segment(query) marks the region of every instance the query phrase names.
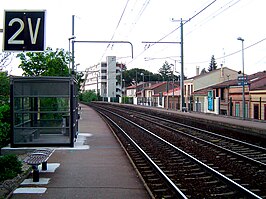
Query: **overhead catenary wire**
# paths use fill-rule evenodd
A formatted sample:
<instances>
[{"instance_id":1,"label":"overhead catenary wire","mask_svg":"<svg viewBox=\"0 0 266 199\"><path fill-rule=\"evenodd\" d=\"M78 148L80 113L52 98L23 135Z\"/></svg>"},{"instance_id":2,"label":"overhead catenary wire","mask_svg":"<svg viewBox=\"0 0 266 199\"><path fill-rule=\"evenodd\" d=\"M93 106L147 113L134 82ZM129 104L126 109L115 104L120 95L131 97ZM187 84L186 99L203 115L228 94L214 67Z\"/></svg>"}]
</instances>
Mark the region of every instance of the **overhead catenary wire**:
<instances>
[{"instance_id":1,"label":"overhead catenary wire","mask_svg":"<svg viewBox=\"0 0 266 199\"><path fill-rule=\"evenodd\" d=\"M212 20L213 20L218 16L227 10L231 8L241 1L242 0L237 0L238 1L234 2L235 0L231 0L231 1L222 6L217 10L208 16L204 19L203 18L202 22L197 23L197 27L192 30L188 33L185 35L188 35L195 31L197 28L201 27L206 24Z\"/></svg>"},{"instance_id":2,"label":"overhead catenary wire","mask_svg":"<svg viewBox=\"0 0 266 199\"><path fill-rule=\"evenodd\" d=\"M187 20L182 24L184 25L189 22L204 11L216 2L218 0L214 0L202 9ZM179 26L178 27L174 29L170 32L164 36L156 42L152 43L149 47L148 50L149 49L153 46L166 38L172 34L180 28L181 28L181 25ZM144 49L143 51L136 56L134 56L136 57L127 63L130 63L134 61L146 51L147 49Z\"/></svg>"},{"instance_id":3,"label":"overhead catenary wire","mask_svg":"<svg viewBox=\"0 0 266 199\"><path fill-rule=\"evenodd\" d=\"M216 58L214 59L218 60L223 59L227 57L229 57L238 53L242 51L242 50L238 50L236 51L223 56ZM243 50L247 50L248 49L266 40L266 38L264 38L244 48ZM197 62L185 63L188 64L200 64L209 62L209 60L207 61L201 61Z\"/></svg>"},{"instance_id":4,"label":"overhead catenary wire","mask_svg":"<svg viewBox=\"0 0 266 199\"><path fill-rule=\"evenodd\" d=\"M127 1L120 17L116 27L113 34L111 38L111 42L112 41L115 35L117 30L121 23L123 17L125 13L127 7L130 0L127 0ZM111 44L108 44L103 54L104 55L102 55L100 60L102 60L108 49L110 45Z\"/></svg>"},{"instance_id":5,"label":"overhead catenary wire","mask_svg":"<svg viewBox=\"0 0 266 199\"><path fill-rule=\"evenodd\" d=\"M218 16L227 10L231 8L241 1L242 0L229 0L231 1L227 2L212 13L204 19L203 18L202 22L197 23L197 27L192 30L186 34L186 36L194 32L197 28L201 27L217 17ZM189 21L191 19L197 15L202 11L204 10L214 2L209 3L207 6L195 15L188 20L186 21L184 21L183 25ZM167 37L180 27L178 27L176 28L161 39L161 40ZM170 47L168 46L167 45L164 49L159 51L159 52L163 51L168 48ZM153 45L149 45L150 48Z\"/></svg>"},{"instance_id":6,"label":"overhead catenary wire","mask_svg":"<svg viewBox=\"0 0 266 199\"><path fill-rule=\"evenodd\" d=\"M142 16L143 14L150 2L150 0L146 0L142 5L141 10L140 8L139 12L132 23L130 24L132 25L130 29L129 27L129 30L126 36L128 37L132 32L136 26L138 22ZM134 5L134 8L130 9L133 11L137 3L137 0Z\"/></svg>"}]
</instances>

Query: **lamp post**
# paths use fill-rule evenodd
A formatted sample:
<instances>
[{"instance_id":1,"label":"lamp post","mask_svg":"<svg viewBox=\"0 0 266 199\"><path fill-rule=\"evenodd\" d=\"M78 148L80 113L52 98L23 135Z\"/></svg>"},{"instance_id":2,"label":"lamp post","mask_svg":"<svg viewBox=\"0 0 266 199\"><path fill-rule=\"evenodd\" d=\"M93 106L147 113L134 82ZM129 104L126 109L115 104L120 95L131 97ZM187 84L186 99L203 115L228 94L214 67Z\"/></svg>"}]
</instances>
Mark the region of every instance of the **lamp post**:
<instances>
[{"instance_id":1,"label":"lamp post","mask_svg":"<svg viewBox=\"0 0 266 199\"><path fill-rule=\"evenodd\" d=\"M242 116L244 120L245 118L245 82L244 67L244 39L240 37L238 37L237 40L241 41L242 45L242 68L243 66L242 73L242 109L243 113L242 114L244 115Z\"/></svg>"},{"instance_id":2,"label":"lamp post","mask_svg":"<svg viewBox=\"0 0 266 199\"><path fill-rule=\"evenodd\" d=\"M144 97L144 73L139 74L143 77L143 94L142 92L143 96L141 97Z\"/></svg>"},{"instance_id":3,"label":"lamp post","mask_svg":"<svg viewBox=\"0 0 266 199\"><path fill-rule=\"evenodd\" d=\"M69 74L70 72L70 46L71 40L75 39L77 37L73 36L69 38L68 37L69 45L69 50L68 48L69 52L68 50L69 54Z\"/></svg>"},{"instance_id":4,"label":"lamp post","mask_svg":"<svg viewBox=\"0 0 266 199\"><path fill-rule=\"evenodd\" d=\"M125 103L125 95L126 97L125 91L125 79L122 79L123 85L123 87L124 89L122 89L122 103ZM124 91L124 94L123 92ZM123 100L123 98L124 98L124 99Z\"/></svg>"}]
</instances>

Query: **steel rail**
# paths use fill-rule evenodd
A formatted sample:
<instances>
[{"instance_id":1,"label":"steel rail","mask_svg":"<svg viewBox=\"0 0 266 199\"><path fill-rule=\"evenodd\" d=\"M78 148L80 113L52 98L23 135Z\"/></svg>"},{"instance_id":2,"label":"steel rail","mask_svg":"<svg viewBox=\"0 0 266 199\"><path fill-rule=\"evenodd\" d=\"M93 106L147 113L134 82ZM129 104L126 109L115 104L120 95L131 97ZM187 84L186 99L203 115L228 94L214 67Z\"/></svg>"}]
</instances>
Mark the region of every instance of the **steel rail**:
<instances>
[{"instance_id":1,"label":"steel rail","mask_svg":"<svg viewBox=\"0 0 266 199\"><path fill-rule=\"evenodd\" d=\"M259 146L249 143L243 141L237 140L233 138L228 137L221 135L205 130L201 129L191 126L177 122L163 118L160 118L152 115L148 115L146 114L147 116L155 118L169 122L175 124L188 128L189 128L203 132L208 133L206 134L211 134L216 136L219 137L229 140L243 144L247 146L262 150L266 152L266 148ZM143 115L145 114L143 113L138 113Z\"/></svg>"},{"instance_id":2,"label":"steel rail","mask_svg":"<svg viewBox=\"0 0 266 199\"><path fill-rule=\"evenodd\" d=\"M171 127L169 127L165 125L154 122L148 119L146 119L150 122L154 123L156 125L169 129L169 130L177 132L189 137L197 140L212 146L228 152L229 153L233 154L247 160L255 163L260 165L261 166L266 167L266 164L262 162L249 157L241 154L237 152L233 151L218 145L214 144L211 142L205 140L201 138L199 138L188 133L184 132L180 130L175 129ZM187 128L190 128L190 126L187 126ZM198 129L199 131L202 129ZM222 136L225 138L227 137ZM203 131L205 131L204 129Z\"/></svg>"},{"instance_id":3,"label":"steel rail","mask_svg":"<svg viewBox=\"0 0 266 199\"><path fill-rule=\"evenodd\" d=\"M239 184L232 180L226 176L217 171L204 163L200 161L191 155L182 150L169 142L165 140L148 130L132 121L118 114L108 110L105 107L104 111L106 111L128 122L139 128L160 140L173 148L182 154L187 157L191 160L195 162L200 165L208 171L215 175L215 176L223 181L227 182L229 184L237 190L249 197L254 198L262 198Z\"/></svg>"},{"instance_id":4,"label":"steel rail","mask_svg":"<svg viewBox=\"0 0 266 199\"><path fill-rule=\"evenodd\" d=\"M149 162L160 174L167 182L172 188L178 196L182 198L187 199L187 197L185 195L175 184L160 168L148 155L145 151L143 151L141 147L127 134L122 128L109 117L105 114L103 112L99 111L99 113L109 120L112 124L116 126L127 138L144 156Z\"/></svg>"}]
</instances>

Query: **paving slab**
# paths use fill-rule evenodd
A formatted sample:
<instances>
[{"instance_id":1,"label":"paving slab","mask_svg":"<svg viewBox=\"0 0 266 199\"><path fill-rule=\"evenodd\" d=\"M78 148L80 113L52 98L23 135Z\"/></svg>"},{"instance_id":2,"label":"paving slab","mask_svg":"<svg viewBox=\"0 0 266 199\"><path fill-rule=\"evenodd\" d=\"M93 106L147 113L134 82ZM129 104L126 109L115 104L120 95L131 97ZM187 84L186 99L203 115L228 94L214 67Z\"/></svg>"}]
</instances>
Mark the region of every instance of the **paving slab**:
<instances>
[{"instance_id":1,"label":"paving slab","mask_svg":"<svg viewBox=\"0 0 266 199\"><path fill-rule=\"evenodd\" d=\"M48 170L49 168L49 164L55 165L59 165L54 172L40 172L40 178L50 178L49 183L45 185L21 185L17 191L10 197L14 199L18 198L21 199L25 198L29 199L40 198L47 198L60 199L64 198L68 199L79 198L79 199L86 198L96 199L101 198L120 198L135 199L150 198L143 185L119 144L108 127L101 118L94 110L87 106L81 104L81 118L79 121L79 131L78 142L76 143L74 148L57 148L48 161ZM23 193L23 188L28 188L27 192ZM32 188L36 188L36 192L35 194Z\"/></svg>"}]
</instances>

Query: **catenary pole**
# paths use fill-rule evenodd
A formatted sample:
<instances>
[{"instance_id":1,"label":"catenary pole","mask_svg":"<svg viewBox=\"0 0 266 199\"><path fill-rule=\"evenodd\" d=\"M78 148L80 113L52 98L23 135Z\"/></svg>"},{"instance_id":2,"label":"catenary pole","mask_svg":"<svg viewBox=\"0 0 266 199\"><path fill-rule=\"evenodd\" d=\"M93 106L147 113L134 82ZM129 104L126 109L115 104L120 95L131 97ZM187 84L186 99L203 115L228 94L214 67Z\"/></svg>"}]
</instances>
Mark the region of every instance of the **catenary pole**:
<instances>
[{"instance_id":1,"label":"catenary pole","mask_svg":"<svg viewBox=\"0 0 266 199\"><path fill-rule=\"evenodd\" d=\"M183 37L183 22L182 17L180 22L181 36L181 46L180 44L181 48L181 66L180 83L180 93L181 97L180 110L183 111L183 107L185 107L184 102L184 50L183 46L184 42Z\"/></svg>"},{"instance_id":2,"label":"catenary pole","mask_svg":"<svg viewBox=\"0 0 266 199\"><path fill-rule=\"evenodd\" d=\"M72 42L72 75L74 75L74 70L75 66L73 65L75 65L74 56L74 43L75 43L73 39ZM74 29L74 23L75 15L72 15L72 36L73 38L75 34Z\"/></svg>"}]
</instances>

